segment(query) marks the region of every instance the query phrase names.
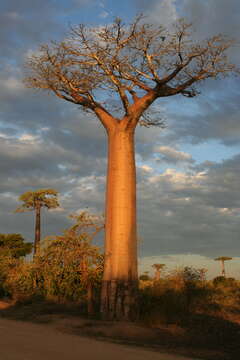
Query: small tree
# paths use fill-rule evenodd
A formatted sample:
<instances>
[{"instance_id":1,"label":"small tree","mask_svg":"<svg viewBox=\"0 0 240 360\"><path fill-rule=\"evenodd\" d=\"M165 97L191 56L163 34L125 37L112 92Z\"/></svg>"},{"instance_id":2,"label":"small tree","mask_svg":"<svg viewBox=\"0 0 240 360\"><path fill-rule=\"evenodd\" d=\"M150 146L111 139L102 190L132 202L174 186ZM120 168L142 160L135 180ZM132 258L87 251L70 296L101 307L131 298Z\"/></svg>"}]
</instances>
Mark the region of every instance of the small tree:
<instances>
[{"instance_id":1,"label":"small tree","mask_svg":"<svg viewBox=\"0 0 240 360\"><path fill-rule=\"evenodd\" d=\"M53 189L38 189L40 190L26 192L19 197L19 200L23 202L21 206L16 209L16 212L35 211L35 230L34 251L34 255L36 254L40 245L41 233L41 209L44 207L48 209L53 209L59 207L58 198L57 200L58 192Z\"/></svg>"},{"instance_id":2,"label":"small tree","mask_svg":"<svg viewBox=\"0 0 240 360\"><path fill-rule=\"evenodd\" d=\"M103 267L103 255L101 254L100 247L93 244L93 240L97 233L103 229L103 217L83 212L79 215L73 215L69 216L77 222L71 227L65 231L63 235L47 238L46 244L43 247L37 261L39 261L44 272L43 276L45 283L45 289L47 296L59 297L63 300L68 300L79 301L82 297L86 297L87 301L88 314L92 314L94 309L93 302L93 291L99 286L102 279Z\"/></svg>"},{"instance_id":3,"label":"small tree","mask_svg":"<svg viewBox=\"0 0 240 360\"><path fill-rule=\"evenodd\" d=\"M77 222L68 230L72 233L76 235L80 235L86 238L88 242L92 247L92 242L94 238L105 226L105 220L103 215L98 215L92 214L86 211L79 214L74 214L70 215L70 218ZM93 307L93 290L94 280L99 273L101 273L101 281L102 279L102 272L98 269L104 270L100 267L95 268L95 272L90 273L93 275L87 277L88 281L87 282L87 296L88 314L92 314L94 310ZM86 256L83 256L81 266L83 274L85 273L87 274L88 261L87 260L87 253ZM99 257L97 253L97 260L103 261L102 254ZM103 265L103 262L100 264Z\"/></svg>"},{"instance_id":4,"label":"small tree","mask_svg":"<svg viewBox=\"0 0 240 360\"><path fill-rule=\"evenodd\" d=\"M158 281L159 279L160 281L161 270L167 265L163 264L153 264L152 266L155 270L155 275L154 280Z\"/></svg>"},{"instance_id":5,"label":"small tree","mask_svg":"<svg viewBox=\"0 0 240 360\"><path fill-rule=\"evenodd\" d=\"M15 233L11 234L0 234L0 256L8 256L16 259L22 257L26 256L27 254L31 253L32 249L32 243L24 242L24 239L21 234Z\"/></svg>"},{"instance_id":6,"label":"small tree","mask_svg":"<svg viewBox=\"0 0 240 360\"><path fill-rule=\"evenodd\" d=\"M222 262L221 263L221 275L224 277L226 277L225 265L225 261L232 260L232 257L229 257L224 256L216 258L213 260L218 261Z\"/></svg>"},{"instance_id":7,"label":"small tree","mask_svg":"<svg viewBox=\"0 0 240 360\"><path fill-rule=\"evenodd\" d=\"M20 258L25 256L32 251L32 243L28 243L24 242L24 239L21 234L0 234L0 297L3 296L9 295L8 288L6 284L6 279L8 278L10 270L18 264Z\"/></svg>"},{"instance_id":8,"label":"small tree","mask_svg":"<svg viewBox=\"0 0 240 360\"><path fill-rule=\"evenodd\" d=\"M194 85L207 79L223 77L236 71L236 67L228 61L226 52L234 41L219 34L201 42L196 42L191 39L190 25L180 19L171 33L161 25L144 24L140 15L130 25L126 25L118 18L111 24L99 27L88 27L81 25L72 28L69 35L62 41L43 45L28 61L29 75L25 83L30 87L51 92L60 98L93 113L105 128L108 139L108 160L106 202L105 255L104 276L102 288L102 301L101 312L105 318L132 318L136 312L136 288L138 283L137 266L136 196L136 178L134 137L136 126L140 124L147 126L162 124L150 118L144 118L147 109L158 99L180 95L191 98L199 94ZM117 113L113 104L117 97L121 106Z\"/></svg>"}]
</instances>

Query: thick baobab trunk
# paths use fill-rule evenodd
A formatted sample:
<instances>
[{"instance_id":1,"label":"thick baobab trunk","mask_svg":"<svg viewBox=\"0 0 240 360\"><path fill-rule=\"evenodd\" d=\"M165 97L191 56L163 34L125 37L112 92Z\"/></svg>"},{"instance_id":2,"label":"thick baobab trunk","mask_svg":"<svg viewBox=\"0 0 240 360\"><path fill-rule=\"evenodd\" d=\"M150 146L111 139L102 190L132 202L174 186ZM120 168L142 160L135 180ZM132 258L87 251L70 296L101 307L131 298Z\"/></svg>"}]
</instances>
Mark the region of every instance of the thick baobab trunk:
<instances>
[{"instance_id":1,"label":"thick baobab trunk","mask_svg":"<svg viewBox=\"0 0 240 360\"><path fill-rule=\"evenodd\" d=\"M101 310L103 318L112 319L129 319L135 316L136 309L137 273L137 252L136 229L136 175L134 149L134 129L122 129L120 122L115 128L108 132L108 166L107 181L106 204L106 222L105 245L105 260L101 299Z\"/></svg>"},{"instance_id":2,"label":"thick baobab trunk","mask_svg":"<svg viewBox=\"0 0 240 360\"><path fill-rule=\"evenodd\" d=\"M35 213L36 217L35 222L35 233L34 250L34 255L36 255L39 249L40 245L40 236L41 218L41 207L37 204L35 208Z\"/></svg>"}]
</instances>

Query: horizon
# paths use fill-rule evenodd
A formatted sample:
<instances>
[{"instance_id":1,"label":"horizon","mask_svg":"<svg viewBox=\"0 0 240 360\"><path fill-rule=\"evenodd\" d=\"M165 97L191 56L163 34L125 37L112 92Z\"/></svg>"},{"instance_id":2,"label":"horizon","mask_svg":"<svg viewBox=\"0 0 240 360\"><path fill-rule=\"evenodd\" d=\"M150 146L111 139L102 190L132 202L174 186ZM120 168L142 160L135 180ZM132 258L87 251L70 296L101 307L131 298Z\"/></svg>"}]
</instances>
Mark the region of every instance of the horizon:
<instances>
[{"instance_id":1,"label":"horizon","mask_svg":"<svg viewBox=\"0 0 240 360\"><path fill-rule=\"evenodd\" d=\"M43 236L58 235L71 224L69 214L86 209L95 213L102 213L104 209L104 198L106 163L106 148L104 131L99 122L91 115L82 113L77 106L70 105L51 96L25 88L22 81L26 56L37 50L39 44L64 37L69 24L85 23L96 26L112 22L114 16L120 16L126 24L138 13L144 13L147 22L170 26L176 19L185 15L186 19L193 22L193 35L196 39L205 38L219 32L240 40L239 18L240 5L233 0L227 2L214 0L197 3L193 0L178 1L170 0L132 1L130 5L127 0L120 1L70 0L67 7L64 1L44 0L40 2L12 0L0 5L2 34L0 40L2 47L0 73L1 88L0 93L1 112L0 123L0 160L1 168L0 217L1 233L21 233L27 241L32 241L34 234L33 214L13 214L19 204L18 197L26 191L42 188L54 188L59 191L60 209L43 213ZM166 129L159 129L138 127L136 137L136 162L137 168L139 257L140 261L139 268L142 272L150 268L150 262L164 262L170 269L179 266L209 267L208 278L220 275L220 264L212 259L222 255L234 258L226 266L227 275L240 279L239 255L240 213L239 179L240 171L240 105L239 101L240 87L236 77L206 82L200 86L201 94L192 100L178 96L168 99L160 99L153 108L166 123ZM239 64L239 46L231 48L229 57L234 63Z\"/></svg>"}]
</instances>

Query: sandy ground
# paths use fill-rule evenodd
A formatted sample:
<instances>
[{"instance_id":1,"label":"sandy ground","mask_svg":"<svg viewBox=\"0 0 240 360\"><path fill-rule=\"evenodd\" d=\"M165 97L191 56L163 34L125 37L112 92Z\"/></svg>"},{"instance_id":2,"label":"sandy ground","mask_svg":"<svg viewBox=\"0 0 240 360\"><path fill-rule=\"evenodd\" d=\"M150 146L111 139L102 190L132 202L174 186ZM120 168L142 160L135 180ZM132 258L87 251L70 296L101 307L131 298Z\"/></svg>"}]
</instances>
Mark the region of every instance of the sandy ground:
<instances>
[{"instance_id":1,"label":"sandy ground","mask_svg":"<svg viewBox=\"0 0 240 360\"><path fill-rule=\"evenodd\" d=\"M45 325L34 324L20 321L0 319L0 360L79 360L83 359L90 360L163 360L190 360L190 358L144 350L138 348L98 341L93 339L69 334L62 333L55 328Z\"/></svg>"}]
</instances>

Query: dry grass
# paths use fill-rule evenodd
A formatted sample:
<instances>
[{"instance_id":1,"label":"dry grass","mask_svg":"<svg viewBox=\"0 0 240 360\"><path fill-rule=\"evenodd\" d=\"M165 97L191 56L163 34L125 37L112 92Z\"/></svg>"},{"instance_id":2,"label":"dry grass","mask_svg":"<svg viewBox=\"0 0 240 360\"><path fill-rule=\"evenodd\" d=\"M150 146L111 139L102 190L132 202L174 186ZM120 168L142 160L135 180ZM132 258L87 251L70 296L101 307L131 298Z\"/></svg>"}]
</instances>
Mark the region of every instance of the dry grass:
<instances>
[{"instance_id":1,"label":"dry grass","mask_svg":"<svg viewBox=\"0 0 240 360\"><path fill-rule=\"evenodd\" d=\"M167 277L158 281L140 281L139 306L140 310L138 323L104 322L98 319L99 297L96 297L95 318L88 319L86 312L86 297L84 292L79 292L79 298L71 297L67 301L65 288L60 281L56 284L47 280L40 283L41 287L39 292L39 277L42 273L38 269L39 263L26 264L21 263L17 266L11 263L9 270L5 278L5 282L12 291L12 297L16 302L0 302L0 316L13 319L45 323L56 327L62 331L87 336L95 337L109 341L120 342L159 349L201 357L205 359L230 360L240 359L240 283L232 279L219 279L213 282L198 278L198 271L190 268L172 273ZM54 295L49 301L49 291L45 291L44 286L50 285L54 284ZM56 275L45 271L43 276L52 278ZM70 289L71 293L71 283L69 282ZM77 284L81 282L79 278Z\"/></svg>"}]
</instances>

